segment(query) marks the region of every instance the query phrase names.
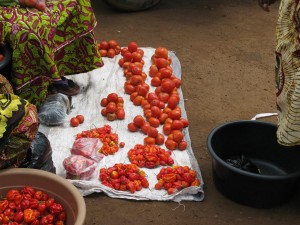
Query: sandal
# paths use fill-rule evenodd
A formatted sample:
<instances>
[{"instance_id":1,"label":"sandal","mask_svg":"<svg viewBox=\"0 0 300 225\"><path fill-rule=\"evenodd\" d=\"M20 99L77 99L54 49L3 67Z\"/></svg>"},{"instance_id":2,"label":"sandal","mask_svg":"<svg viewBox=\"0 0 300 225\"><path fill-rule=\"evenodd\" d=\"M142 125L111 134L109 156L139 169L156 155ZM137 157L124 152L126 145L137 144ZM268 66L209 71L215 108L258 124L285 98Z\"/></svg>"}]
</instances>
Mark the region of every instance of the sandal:
<instances>
[{"instance_id":1,"label":"sandal","mask_svg":"<svg viewBox=\"0 0 300 225\"><path fill-rule=\"evenodd\" d=\"M53 82L52 86L54 87L57 92L70 96L72 96L77 95L80 91L80 86L73 81L62 76L60 81L57 81Z\"/></svg>"}]
</instances>

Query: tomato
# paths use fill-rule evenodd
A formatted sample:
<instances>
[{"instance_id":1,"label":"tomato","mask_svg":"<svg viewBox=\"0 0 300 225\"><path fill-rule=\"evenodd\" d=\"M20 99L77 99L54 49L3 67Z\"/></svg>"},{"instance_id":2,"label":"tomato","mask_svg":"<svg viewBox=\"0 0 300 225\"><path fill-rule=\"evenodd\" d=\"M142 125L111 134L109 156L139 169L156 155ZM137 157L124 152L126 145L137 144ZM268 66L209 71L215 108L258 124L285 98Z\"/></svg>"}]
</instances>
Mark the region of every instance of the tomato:
<instances>
[{"instance_id":1,"label":"tomato","mask_svg":"<svg viewBox=\"0 0 300 225\"><path fill-rule=\"evenodd\" d=\"M169 112L168 115L172 120L180 120L181 116L181 111L177 110L173 110Z\"/></svg>"},{"instance_id":2,"label":"tomato","mask_svg":"<svg viewBox=\"0 0 300 225\"><path fill-rule=\"evenodd\" d=\"M146 96L148 92L148 88L144 85L138 85L137 88L138 95L145 97L146 97Z\"/></svg>"},{"instance_id":3,"label":"tomato","mask_svg":"<svg viewBox=\"0 0 300 225\"><path fill-rule=\"evenodd\" d=\"M156 65L154 64L153 63L150 67L149 72L149 76L152 77L156 76L157 72L158 74L158 69Z\"/></svg>"},{"instance_id":4,"label":"tomato","mask_svg":"<svg viewBox=\"0 0 300 225\"><path fill-rule=\"evenodd\" d=\"M144 81L142 77L140 76L142 75L135 74L137 75L133 75L130 79L130 83L135 86L139 85L140 84L144 83Z\"/></svg>"},{"instance_id":5,"label":"tomato","mask_svg":"<svg viewBox=\"0 0 300 225\"><path fill-rule=\"evenodd\" d=\"M122 120L125 118L125 112L123 108L119 108L118 110L117 108L116 117L117 115L117 119Z\"/></svg>"},{"instance_id":6,"label":"tomato","mask_svg":"<svg viewBox=\"0 0 300 225\"><path fill-rule=\"evenodd\" d=\"M109 50L107 49L109 49L109 45L107 41L101 41L100 44L99 49Z\"/></svg>"},{"instance_id":7,"label":"tomato","mask_svg":"<svg viewBox=\"0 0 300 225\"><path fill-rule=\"evenodd\" d=\"M84 121L84 116L82 115L77 115L76 117L79 121L79 122L81 125Z\"/></svg>"},{"instance_id":8,"label":"tomato","mask_svg":"<svg viewBox=\"0 0 300 225\"><path fill-rule=\"evenodd\" d=\"M151 106L155 106L160 107L160 100L159 99L155 99L151 101L150 104Z\"/></svg>"},{"instance_id":9,"label":"tomato","mask_svg":"<svg viewBox=\"0 0 300 225\"><path fill-rule=\"evenodd\" d=\"M124 53L123 57L125 62L131 62L132 60L132 53L128 51Z\"/></svg>"},{"instance_id":10,"label":"tomato","mask_svg":"<svg viewBox=\"0 0 300 225\"><path fill-rule=\"evenodd\" d=\"M108 113L112 113L116 112L117 106L116 108L116 103L114 102L109 102L106 107L106 112Z\"/></svg>"},{"instance_id":11,"label":"tomato","mask_svg":"<svg viewBox=\"0 0 300 225\"><path fill-rule=\"evenodd\" d=\"M176 88L179 88L181 85L181 80L177 78L173 78L175 79L172 79L174 83Z\"/></svg>"},{"instance_id":12,"label":"tomato","mask_svg":"<svg viewBox=\"0 0 300 225\"><path fill-rule=\"evenodd\" d=\"M144 50L139 48L138 48L136 52L138 52L143 58L144 54Z\"/></svg>"},{"instance_id":13,"label":"tomato","mask_svg":"<svg viewBox=\"0 0 300 225\"><path fill-rule=\"evenodd\" d=\"M138 126L137 126L132 122L128 124L128 130L131 132L136 132L138 130Z\"/></svg>"},{"instance_id":14,"label":"tomato","mask_svg":"<svg viewBox=\"0 0 300 225\"><path fill-rule=\"evenodd\" d=\"M169 123L165 123L163 126L163 132L165 135L169 135L171 133L172 129L171 124Z\"/></svg>"},{"instance_id":15,"label":"tomato","mask_svg":"<svg viewBox=\"0 0 300 225\"><path fill-rule=\"evenodd\" d=\"M138 96L134 98L133 103L134 105L139 106L140 106L142 102L144 99L144 97L143 96L139 96L138 94Z\"/></svg>"},{"instance_id":16,"label":"tomato","mask_svg":"<svg viewBox=\"0 0 300 225\"><path fill-rule=\"evenodd\" d=\"M155 49L155 55L158 57L165 58L163 59L168 59L168 50L164 47L159 47Z\"/></svg>"},{"instance_id":17,"label":"tomato","mask_svg":"<svg viewBox=\"0 0 300 225\"><path fill-rule=\"evenodd\" d=\"M106 107L108 103L108 102L107 98L102 98L100 104L102 107Z\"/></svg>"},{"instance_id":18,"label":"tomato","mask_svg":"<svg viewBox=\"0 0 300 225\"><path fill-rule=\"evenodd\" d=\"M152 116L158 118L161 116L162 112L162 111L159 107L155 106L151 106L150 110L151 109Z\"/></svg>"},{"instance_id":19,"label":"tomato","mask_svg":"<svg viewBox=\"0 0 300 225\"><path fill-rule=\"evenodd\" d=\"M159 127L160 123L159 119L152 116L152 117L149 118L148 121L151 126L156 128Z\"/></svg>"},{"instance_id":20,"label":"tomato","mask_svg":"<svg viewBox=\"0 0 300 225\"><path fill-rule=\"evenodd\" d=\"M175 84L173 80L167 78L165 79L161 82L161 90L164 92L171 93L175 87Z\"/></svg>"},{"instance_id":21,"label":"tomato","mask_svg":"<svg viewBox=\"0 0 300 225\"><path fill-rule=\"evenodd\" d=\"M116 55L120 54L121 50L121 48L118 44L115 49Z\"/></svg>"},{"instance_id":22,"label":"tomato","mask_svg":"<svg viewBox=\"0 0 300 225\"><path fill-rule=\"evenodd\" d=\"M102 57L106 57L107 55L107 50L103 49L100 49L99 52Z\"/></svg>"},{"instance_id":23,"label":"tomato","mask_svg":"<svg viewBox=\"0 0 300 225\"><path fill-rule=\"evenodd\" d=\"M138 115L134 117L133 122L137 127L141 127L145 122L144 118L140 115Z\"/></svg>"},{"instance_id":24,"label":"tomato","mask_svg":"<svg viewBox=\"0 0 300 225\"><path fill-rule=\"evenodd\" d=\"M125 48L121 48L121 54L123 57L125 53L129 51L128 48L124 47Z\"/></svg>"},{"instance_id":25,"label":"tomato","mask_svg":"<svg viewBox=\"0 0 300 225\"><path fill-rule=\"evenodd\" d=\"M131 53L136 52L138 48L138 44L135 42L133 41L128 44L128 49Z\"/></svg>"},{"instance_id":26,"label":"tomato","mask_svg":"<svg viewBox=\"0 0 300 225\"><path fill-rule=\"evenodd\" d=\"M165 102L163 103L167 103L169 98L169 94L165 92L160 92L158 95L160 101Z\"/></svg>"},{"instance_id":27,"label":"tomato","mask_svg":"<svg viewBox=\"0 0 300 225\"><path fill-rule=\"evenodd\" d=\"M141 62L142 58L142 55L141 54L137 52L133 52L132 55L132 61L135 62Z\"/></svg>"},{"instance_id":28,"label":"tomato","mask_svg":"<svg viewBox=\"0 0 300 225\"><path fill-rule=\"evenodd\" d=\"M148 129L152 126L150 126L149 122L144 122L142 126L141 127L141 131L145 134L149 133L148 132Z\"/></svg>"},{"instance_id":29,"label":"tomato","mask_svg":"<svg viewBox=\"0 0 300 225\"><path fill-rule=\"evenodd\" d=\"M111 93L107 95L107 101L109 102L113 102L117 103L118 101L118 95L115 93Z\"/></svg>"},{"instance_id":30,"label":"tomato","mask_svg":"<svg viewBox=\"0 0 300 225\"><path fill-rule=\"evenodd\" d=\"M170 139L167 139L165 143L165 146L170 150L175 150L177 148L177 144L174 140Z\"/></svg>"},{"instance_id":31,"label":"tomato","mask_svg":"<svg viewBox=\"0 0 300 225\"><path fill-rule=\"evenodd\" d=\"M127 94L131 94L136 91L136 87L135 86L130 84L126 84L124 87L125 93Z\"/></svg>"},{"instance_id":32,"label":"tomato","mask_svg":"<svg viewBox=\"0 0 300 225\"><path fill-rule=\"evenodd\" d=\"M116 41L113 39L108 41L109 48L114 49L116 48L118 44L117 41Z\"/></svg>"},{"instance_id":33,"label":"tomato","mask_svg":"<svg viewBox=\"0 0 300 225\"><path fill-rule=\"evenodd\" d=\"M108 114L106 116L109 121L114 121L117 117L116 113L114 112L110 113L106 113Z\"/></svg>"},{"instance_id":34,"label":"tomato","mask_svg":"<svg viewBox=\"0 0 300 225\"><path fill-rule=\"evenodd\" d=\"M187 142L185 141L181 141L180 143L179 141L178 148L180 150L185 150L187 147Z\"/></svg>"},{"instance_id":35,"label":"tomato","mask_svg":"<svg viewBox=\"0 0 300 225\"><path fill-rule=\"evenodd\" d=\"M131 70L132 74L135 75L141 75L142 71L142 69L138 66L133 66Z\"/></svg>"},{"instance_id":36,"label":"tomato","mask_svg":"<svg viewBox=\"0 0 300 225\"><path fill-rule=\"evenodd\" d=\"M188 127L189 125L189 123L187 119L181 118L180 120L182 123L184 128Z\"/></svg>"},{"instance_id":37,"label":"tomato","mask_svg":"<svg viewBox=\"0 0 300 225\"><path fill-rule=\"evenodd\" d=\"M101 111L101 115L104 116L108 115L107 114L106 108L103 108Z\"/></svg>"},{"instance_id":38,"label":"tomato","mask_svg":"<svg viewBox=\"0 0 300 225\"><path fill-rule=\"evenodd\" d=\"M168 108L173 109L177 106L179 102L177 97L173 96L170 96L167 103L168 103L167 106Z\"/></svg>"},{"instance_id":39,"label":"tomato","mask_svg":"<svg viewBox=\"0 0 300 225\"><path fill-rule=\"evenodd\" d=\"M171 123L172 130L182 130L183 128L183 123L179 120L173 120L172 125Z\"/></svg>"},{"instance_id":40,"label":"tomato","mask_svg":"<svg viewBox=\"0 0 300 225\"><path fill-rule=\"evenodd\" d=\"M151 109L145 109L144 111L144 115L147 120L150 120L148 119L153 116L152 115Z\"/></svg>"},{"instance_id":41,"label":"tomato","mask_svg":"<svg viewBox=\"0 0 300 225\"><path fill-rule=\"evenodd\" d=\"M112 58L116 55L116 53L114 49L110 48L111 49L107 50L107 57Z\"/></svg>"},{"instance_id":42,"label":"tomato","mask_svg":"<svg viewBox=\"0 0 300 225\"><path fill-rule=\"evenodd\" d=\"M147 145L154 145L156 141L156 139L152 137L148 137L150 136L144 138L144 144Z\"/></svg>"},{"instance_id":43,"label":"tomato","mask_svg":"<svg viewBox=\"0 0 300 225\"><path fill-rule=\"evenodd\" d=\"M70 119L70 125L73 127L77 127L78 126L80 122L79 122L78 118L74 117Z\"/></svg>"},{"instance_id":44,"label":"tomato","mask_svg":"<svg viewBox=\"0 0 300 225\"><path fill-rule=\"evenodd\" d=\"M157 137L158 133L158 130L154 127L150 126L147 131L147 135L150 137L154 137L153 138Z\"/></svg>"},{"instance_id":45,"label":"tomato","mask_svg":"<svg viewBox=\"0 0 300 225\"><path fill-rule=\"evenodd\" d=\"M171 134L173 135L173 140L178 143L182 141L184 136L182 132L183 131L177 130L172 130Z\"/></svg>"},{"instance_id":46,"label":"tomato","mask_svg":"<svg viewBox=\"0 0 300 225\"><path fill-rule=\"evenodd\" d=\"M149 92L147 96L147 99L150 104L154 99L156 99L158 100L158 96L154 93L153 92Z\"/></svg>"},{"instance_id":47,"label":"tomato","mask_svg":"<svg viewBox=\"0 0 300 225\"><path fill-rule=\"evenodd\" d=\"M167 59L161 58L156 58L155 60L155 64L157 67L159 69L167 67L169 65L169 61Z\"/></svg>"},{"instance_id":48,"label":"tomato","mask_svg":"<svg viewBox=\"0 0 300 225\"><path fill-rule=\"evenodd\" d=\"M161 82L160 78L155 76L155 78L154 76L151 80L151 84L152 86L157 87L161 85Z\"/></svg>"},{"instance_id":49,"label":"tomato","mask_svg":"<svg viewBox=\"0 0 300 225\"><path fill-rule=\"evenodd\" d=\"M166 68L162 68L159 70L160 74L160 78L162 79L167 78L171 78L172 74L172 71L170 69Z\"/></svg>"},{"instance_id":50,"label":"tomato","mask_svg":"<svg viewBox=\"0 0 300 225\"><path fill-rule=\"evenodd\" d=\"M160 123L163 124L164 124L167 118L168 118L168 114L166 113L162 113L160 117L159 118Z\"/></svg>"},{"instance_id":51,"label":"tomato","mask_svg":"<svg viewBox=\"0 0 300 225\"><path fill-rule=\"evenodd\" d=\"M158 133L155 139L156 139L156 143L157 145L161 145L164 144L165 138L163 134L159 133Z\"/></svg>"}]
</instances>

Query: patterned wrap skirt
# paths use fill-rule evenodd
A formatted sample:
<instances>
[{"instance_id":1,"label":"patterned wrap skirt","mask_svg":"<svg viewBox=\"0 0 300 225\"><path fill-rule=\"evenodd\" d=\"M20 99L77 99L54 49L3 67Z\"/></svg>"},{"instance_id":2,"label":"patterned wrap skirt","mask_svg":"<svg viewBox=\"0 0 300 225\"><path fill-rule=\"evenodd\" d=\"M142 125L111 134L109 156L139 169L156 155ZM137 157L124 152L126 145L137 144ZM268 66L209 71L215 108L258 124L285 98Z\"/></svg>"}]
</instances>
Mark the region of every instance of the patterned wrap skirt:
<instances>
[{"instance_id":1,"label":"patterned wrap skirt","mask_svg":"<svg viewBox=\"0 0 300 225\"><path fill-rule=\"evenodd\" d=\"M276 95L276 99L278 115L278 122L277 135L278 143L287 146L300 145L300 5L299 0L282 0L279 9L279 15L276 30L276 59L275 78L277 91Z\"/></svg>"},{"instance_id":2,"label":"patterned wrap skirt","mask_svg":"<svg viewBox=\"0 0 300 225\"><path fill-rule=\"evenodd\" d=\"M97 22L89 0L48 0L46 3L46 11L42 12L34 8L28 8L17 5L0 7L0 44L9 45L12 49L12 69L10 81L16 94L21 97L38 106L44 101L47 96L49 84L62 76L87 72L102 66L103 62L97 47L97 43L93 31Z\"/></svg>"}]
</instances>

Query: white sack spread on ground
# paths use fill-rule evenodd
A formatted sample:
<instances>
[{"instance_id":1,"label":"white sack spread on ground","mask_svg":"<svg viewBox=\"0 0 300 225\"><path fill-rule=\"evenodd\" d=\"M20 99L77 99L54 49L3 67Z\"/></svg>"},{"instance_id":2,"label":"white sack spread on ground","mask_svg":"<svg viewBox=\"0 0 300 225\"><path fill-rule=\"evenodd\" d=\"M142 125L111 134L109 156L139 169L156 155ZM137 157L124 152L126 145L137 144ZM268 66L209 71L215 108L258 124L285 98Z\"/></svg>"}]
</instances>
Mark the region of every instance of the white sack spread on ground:
<instances>
[{"instance_id":1,"label":"white sack spread on ground","mask_svg":"<svg viewBox=\"0 0 300 225\"><path fill-rule=\"evenodd\" d=\"M129 132L126 125L131 122L136 115L143 115L143 110L141 106L134 106L128 95L124 93L124 88L125 78L123 74L123 69L119 66L118 61L122 56L118 55L112 59L108 58L103 58L104 63L103 67L84 74L71 75L67 77L79 83L82 91L77 95L72 97L72 108L69 115L68 121L61 125L49 127L41 125L39 131L44 133L50 141L53 153L53 159L57 175L66 177L66 172L63 166L63 160L71 155L70 150L75 140L75 135L83 131L98 127L102 127L106 124L111 125L113 133L117 133L119 137L119 142L125 142L125 148L119 148L118 152L113 155L106 156L100 161L92 179L88 181L80 180L68 180L75 185L84 196L97 192L103 192L109 196L115 198L121 198L141 200L154 200L165 201L169 200L178 202L182 200L197 201L202 201L204 197L203 185L204 185L200 169L192 149L188 128L184 128L184 139L188 144L187 150L182 151L176 150L171 152L174 160L174 165L187 166L195 170L201 183L200 187L192 187L186 188L172 195L168 195L166 190L157 190L153 187L157 182L156 176L162 167L153 169L141 168L147 174L147 178L149 182L149 188L138 191L132 194L126 191L117 191L101 184L99 180L99 168L112 166L116 163L130 163L126 153L137 144L143 144L145 135L140 132ZM111 122L101 115L102 106L100 104L101 99L107 97L108 94L113 92L124 98L124 107L126 115L124 120L116 120ZM151 48L142 48L145 53L143 59L145 63L143 71L148 75L149 69L151 65L151 57L154 53L155 49ZM169 57L173 58L171 66L175 75L181 79L181 66L179 60L173 52L169 52ZM85 121L77 127L71 127L69 123L70 119L79 114L84 115ZM182 117L188 119L185 111L182 91L180 87L178 91L181 100L179 105L182 111ZM150 84L151 77L147 76L146 83L150 85L150 92L154 92L154 88ZM162 125L157 129L162 133ZM168 150L163 144L161 147Z\"/></svg>"}]
</instances>

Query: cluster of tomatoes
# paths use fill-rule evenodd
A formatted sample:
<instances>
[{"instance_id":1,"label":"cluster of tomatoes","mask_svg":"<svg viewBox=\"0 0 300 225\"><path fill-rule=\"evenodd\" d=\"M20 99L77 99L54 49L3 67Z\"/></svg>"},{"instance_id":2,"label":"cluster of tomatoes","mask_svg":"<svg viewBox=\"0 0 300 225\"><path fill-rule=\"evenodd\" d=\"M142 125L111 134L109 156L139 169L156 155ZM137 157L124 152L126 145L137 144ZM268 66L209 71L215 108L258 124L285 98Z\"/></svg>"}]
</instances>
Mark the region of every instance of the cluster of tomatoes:
<instances>
[{"instance_id":1,"label":"cluster of tomatoes","mask_svg":"<svg viewBox=\"0 0 300 225\"><path fill-rule=\"evenodd\" d=\"M124 101L124 99L117 94L115 93L109 93L106 98L102 98L100 104L102 107L106 107L101 110L101 114L106 117L109 121L113 121L117 119L122 120L125 118Z\"/></svg>"},{"instance_id":2,"label":"cluster of tomatoes","mask_svg":"<svg viewBox=\"0 0 300 225\"><path fill-rule=\"evenodd\" d=\"M117 42L117 41L112 39L108 41L104 40L99 43L98 44L98 49L100 53L101 56L104 57L112 58L119 54L120 54L121 48Z\"/></svg>"},{"instance_id":3,"label":"cluster of tomatoes","mask_svg":"<svg viewBox=\"0 0 300 225\"><path fill-rule=\"evenodd\" d=\"M80 125L78 124L82 124L84 121L84 116L82 115L78 115L76 116L71 118L70 120L70 124L72 127L76 127Z\"/></svg>"},{"instance_id":4,"label":"cluster of tomatoes","mask_svg":"<svg viewBox=\"0 0 300 225\"><path fill-rule=\"evenodd\" d=\"M199 186L200 182L196 175L196 172L188 167L189 166L175 166L171 167L163 167L157 175L157 179L158 181L155 185L155 189L158 190L164 189L167 190L168 194L173 194L185 188L192 186Z\"/></svg>"},{"instance_id":5,"label":"cluster of tomatoes","mask_svg":"<svg viewBox=\"0 0 300 225\"><path fill-rule=\"evenodd\" d=\"M19 190L15 189L9 189L6 193L5 197L0 200L0 224L15 225L22 224L39 225L46 224L61 225L66 224L66 214L61 204L44 192L40 190L35 189L30 186L26 186Z\"/></svg>"},{"instance_id":6,"label":"cluster of tomatoes","mask_svg":"<svg viewBox=\"0 0 300 225\"><path fill-rule=\"evenodd\" d=\"M145 167L151 169L160 166L164 166L168 165L170 166L174 164L174 161L171 156L171 151L168 151L159 147L160 146L152 145L146 145L136 144L133 148L129 150L127 154L131 163L135 164L139 167Z\"/></svg>"},{"instance_id":7,"label":"cluster of tomatoes","mask_svg":"<svg viewBox=\"0 0 300 225\"><path fill-rule=\"evenodd\" d=\"M99 138L101 141L103 145L101 149L100 150L101 153L107 156L108 155L112 155L117 152L119 148L118 141L118 134L114 133L112 133L112 130L110 126L108 125L104 125L103 127L90 129L90 130L83 131L80 133L76 135L76 139L83 138L83 137L88 138Z\"/></svg>"},{"instance_id":8,"label":"cluster of tomatoes","mask_svg":"<svg viewBox=\"0 0 300 225\"><path fill-rule=\"evenodd\" d=\"M147 188L149 187L149 183L146 177L146 176L145 172L141 170L134 164L128 164L118 163L113 166L108 168L101 168L99 178L102 184L113 189L123 191L130 191L132 194L143 189L141 188Z\"/></svg>"}]
</instances>

